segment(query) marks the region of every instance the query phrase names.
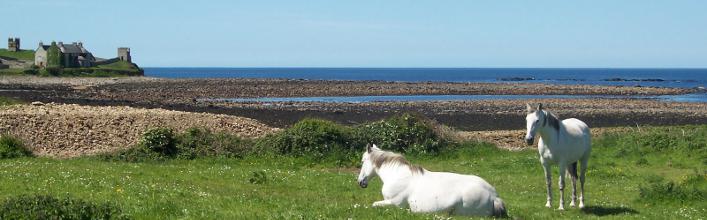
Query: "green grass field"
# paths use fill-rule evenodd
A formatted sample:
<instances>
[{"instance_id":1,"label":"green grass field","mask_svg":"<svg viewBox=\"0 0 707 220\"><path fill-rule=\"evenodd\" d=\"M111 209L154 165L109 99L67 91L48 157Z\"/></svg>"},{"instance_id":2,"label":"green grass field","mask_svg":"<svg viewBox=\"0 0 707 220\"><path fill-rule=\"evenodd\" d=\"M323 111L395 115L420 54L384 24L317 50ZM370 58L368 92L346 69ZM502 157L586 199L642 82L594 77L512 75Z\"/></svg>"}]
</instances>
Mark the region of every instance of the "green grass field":
<instances>
[{"instance_id":1,"label":"green grass field","mask_svg":"<svg viewBox=\"0 0 707 220\"><path fill-rule=\"evenodd\" d=\"M4 198L26 194L53 195L59 197L73 197L95 202L113 202L131 217L141 219L174 218L201 219L290 219L294 218L315 219L415 219L448 218L443 214L413 214L398 208L371 208L370 203L381 199L379 179L374 179L368 189L361 189L356 185L357 167L342 167L301 158L279 156L273 157L257 156L238 159L203 158L194 160L172 160L137 163L108 161L92 158L61 160L42 158L6 159L0 161L0 196ZM515 152L497 149L489 144L465 143L458 149L444 152L435 156L415 156L407 159L432 171L447 171L479 175L494 185L506 203L511 217L527 219L566 219L589 218L626 219L699 219L707 216L707 171L706 138L707 126L678 127L645 128L635 134L611 134L595 141L587 179L587 207L584 211L574 208L564 211L545 208L545 191L541 168L535 150ZM653 140L647 137L662 133Z\"/></svg>"},{"instance_id":2,"label":"green grass field","mask_svg":"<svg viewBox=\"0 0 707 220\"><path fill-rule=\"evenodd\" d=\"M0 57L4 57L9 58L23 60L33 61L34 59L35 53L34 55L34 50L22 50L18 52L11 52L6 49L0 49Z\"/></svg>"},{"instance_id":3,"label":"green grass field","mask_svg":"<svg viewBox=\"0 0 707 220\"><path fill-rule=\"evenodd\" d=\"M95 66L98 68L101 69L122 70L136 70L137 68L135 65L129 62L125 61L118 61L113 63L102 65Z\"/></svg>"}]
</instances>

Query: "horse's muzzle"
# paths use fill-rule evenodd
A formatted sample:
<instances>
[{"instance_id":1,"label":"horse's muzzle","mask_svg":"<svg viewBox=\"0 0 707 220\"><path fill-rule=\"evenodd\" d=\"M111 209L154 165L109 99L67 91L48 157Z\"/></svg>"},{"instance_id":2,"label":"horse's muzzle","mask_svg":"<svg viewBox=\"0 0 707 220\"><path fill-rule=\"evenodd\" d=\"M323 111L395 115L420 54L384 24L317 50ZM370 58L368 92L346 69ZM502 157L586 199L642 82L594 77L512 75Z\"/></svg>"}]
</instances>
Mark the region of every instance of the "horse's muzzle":
<instances>
[{"instance_id":1,"label":"horse's muzzle","mask_svg":"<svg viewBox=\"0 0 707 220\"><path fill-rule=\"evenodd\" d=\"M359 186L362 188L367 188L368 184L366 180L362 180L358 182Z\"/></svg>"},{"instance_id":2,"label":"horse's muzzle","mask_svg":"<svg viewBox=\"0 0 707 220\"><path fill-rule=\"evenodd\" d=\"M528 145L532 145L534 142L534 138L530 137L532 138L527 138L525 139L527 144Z\"/></svg>"}]
</instances>

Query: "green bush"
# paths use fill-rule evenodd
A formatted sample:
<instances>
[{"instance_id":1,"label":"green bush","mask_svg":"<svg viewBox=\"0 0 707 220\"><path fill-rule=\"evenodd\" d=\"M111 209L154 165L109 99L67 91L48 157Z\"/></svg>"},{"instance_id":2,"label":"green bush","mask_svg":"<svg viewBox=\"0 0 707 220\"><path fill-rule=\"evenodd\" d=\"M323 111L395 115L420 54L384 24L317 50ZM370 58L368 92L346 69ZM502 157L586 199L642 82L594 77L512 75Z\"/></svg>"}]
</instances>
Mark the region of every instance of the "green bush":
<instances>
[{"instance_id":1,"label":"green bush","mask_svg":"<svg viewBox=\"0 0 707 220\"><path fill-rule=\"evenodd\" d=\"M6 135L3 135L0 139L0 159L5 159L23 157L32 157L32 152L24 146L21 140L17 138Z\"/></svg>"},{"instance_id":2,"label":"green bush","mask_svg":"<svg viewBox=\"0 0 707 220\"><path fill-rule=\"evenodd\" d=\"M78 199L66 198L61 199L50 196L42 195L22 195L22 196L5 199L0 207L0 219L129 219L119 208L111 204L96 204Z\"/></svg>"},{"instance_id":3,"label":"green bush","mask_svg":"<svg viewBox=\"0 0 707 220\"><path fill-rule=\"evenodd\" d=\"M39 74L39 67L33 64L28 68L23 70L23 72L24 74L35 75Z\"/></svg>"},{"instance_id":4,"label":"green bush","mask_svg":"<svg viewBox=\"0 0 707 220\"><path fill-rule=\"evenodd\" d=\"M148 129L142 136L140 141L138 145L142 148L149 151L157 153L164 156L174 156L177 152L176 141L173 130L168 128L155 128L151 129Z\"/></svg>"},{"instance_id":5,"label":"green bush","mask_svg":"<svg viewBox=\"0 0 707 220\"><path fill-rule=\"evenodd\" d=\"M332 162L338 165L345 166L357 162L357 157L364 149L367 143L375 143L384 149L404 153L425 154L436 155L451 143L440 134L432 121L419 116L405 114L400 116L393 117L380 121L352 127L343 126L330 121L319 119L305 119L282 131L254 140L242 139L234 135L222 133L213 133L206 129L192 128L181 134L175 135L171 129L161 128L151 129L144 133L137 147L114 154L104 155L108 159L116 159L128 161L139 161L170 158L191 159L202 157L232 157L241 158L250 155L269 153L279 155L312 158L319 162Z\"/></svg>"},{"instance_id":6,"label":"green bush","mask_svg":"<svg viewBox=\"0 0 707 220\"><path fill-rule=\"evenodd\" d=\"M252 140L239 138L238 136L224 133L213 133L207 129L195 128L191 128L180 134L175 134L170 128L154 128L146 131L142 136L139 143L135 146L129 149L123 151L101 155L100 157L107 160L115 160L135 162L154 160L160 160L173 158L184 159L193 159L201 157L214 157L241 158L253 153Z\"/></svg>"},{"instance_id":7,"label":"green bush","mask_svg":"<svg viewBox=\"0 0 707 220\"><path fill-rule=\"evenodd\" d=\"M206 129L196 128L191 128L177 136L177 157L183 159L193 159L199 157L232 157L241 158L252 152L251 142L230 134L220 133L215 134Z\"/></svg>"},{"instance_id":8,"label":"green bush","mask_svg":"<svg viewBox=\"0 0 707 220\"><path fill-rule=\"evenodd\" d=\"M295 124L291 127L279 133L273 134L260 139L257 144L259 149L268 150L274 150L277 154L300 156L309 156L317 158L322 158L331 153L338 151L348 152L354 149L353 143L354 139L350 128L337 124L333 122L319 119L304 119ZM363 149L361 145L360 149Z\"/></svg>"},{"instance_id":9,"label":"green bush","mask_svg":"<svg viewBox=\"0 0 707 220\"><path fill-rule=\"evenodd\" d=\"M374 143L384 149L403 153L424 154L438 154L447 144L442 136L435 130L436 124L430 120L423 117L409 114L404 114L399 116L395 116L381 121L362 125L356 127L356 136L360 139L359 143Z\"/></svg>"}]
</instances>

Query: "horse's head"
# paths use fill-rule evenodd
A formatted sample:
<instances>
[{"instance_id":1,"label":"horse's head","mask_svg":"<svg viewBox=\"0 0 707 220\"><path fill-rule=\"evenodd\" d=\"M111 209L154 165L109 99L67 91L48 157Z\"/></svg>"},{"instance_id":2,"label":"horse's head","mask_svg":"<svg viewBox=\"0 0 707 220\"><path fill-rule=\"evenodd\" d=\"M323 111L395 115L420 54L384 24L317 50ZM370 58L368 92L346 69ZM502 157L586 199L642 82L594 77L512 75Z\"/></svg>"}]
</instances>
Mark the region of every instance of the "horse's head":
<instances>
[{"instance_id":1,"label":"horse's head","mask_svg":"<svg viewBox=\"0 0 707 220\"><path fill-rule=\"evenodd\" d=\"M375 168L375 167L371 158L371 154L373 151L380 150L375 144L371 145L372 144L368 144L366 148L366 150L363 154L361 161L362 163L360 172L357 180L359 185L363 188L366 188L368 185L368 181L376 175Z\"/></svg>"},{"instance_id":2,"label":"horse's head","mask_svg":"<svg viewBox=\"0 0 707 220\"><path fill-rule=\"evenodd\" d=\"M545 115L542 110L542 104L538 104L537 108L533 108L530 104L527 104L527 111L528 113L526 117L526 122L527 132L525 138L526 141L528 145L532 145L533 144L537 129L541 126L540 122L544 120Z\"/></svg>"}]
</instances>

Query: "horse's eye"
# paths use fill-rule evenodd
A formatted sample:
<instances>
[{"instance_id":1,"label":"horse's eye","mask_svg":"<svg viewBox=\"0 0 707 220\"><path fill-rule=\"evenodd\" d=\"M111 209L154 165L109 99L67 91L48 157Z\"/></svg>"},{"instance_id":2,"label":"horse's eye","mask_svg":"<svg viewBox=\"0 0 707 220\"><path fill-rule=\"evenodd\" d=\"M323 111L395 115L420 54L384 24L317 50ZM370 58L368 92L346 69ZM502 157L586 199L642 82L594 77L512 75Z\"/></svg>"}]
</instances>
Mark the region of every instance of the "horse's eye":
<instances>
[{"instance_id":1,"label":"horse's eye","mask_svg":"<svg viewBox=\"0 0 707 220\"><path fill-rule=\"evenodd\" d=\"M535 123L539 122L539 120L538 118L535 122Z\"/></svg>"}]
</instances>

